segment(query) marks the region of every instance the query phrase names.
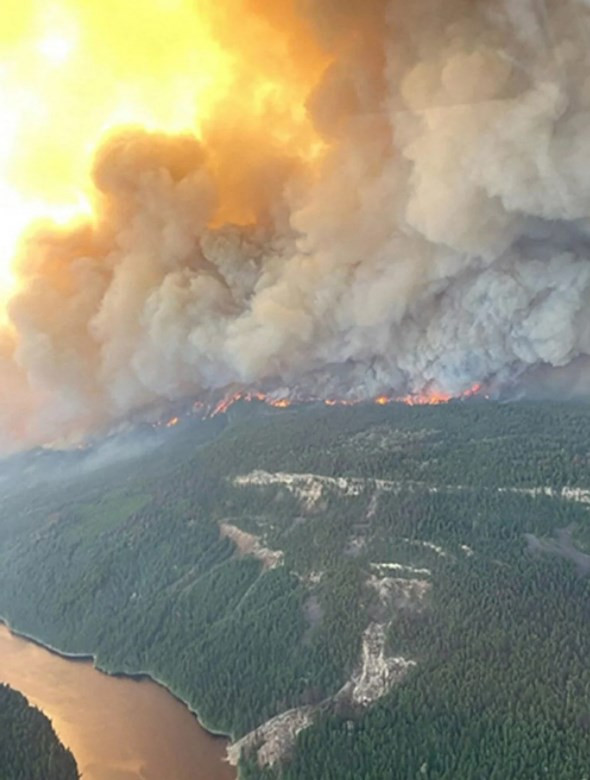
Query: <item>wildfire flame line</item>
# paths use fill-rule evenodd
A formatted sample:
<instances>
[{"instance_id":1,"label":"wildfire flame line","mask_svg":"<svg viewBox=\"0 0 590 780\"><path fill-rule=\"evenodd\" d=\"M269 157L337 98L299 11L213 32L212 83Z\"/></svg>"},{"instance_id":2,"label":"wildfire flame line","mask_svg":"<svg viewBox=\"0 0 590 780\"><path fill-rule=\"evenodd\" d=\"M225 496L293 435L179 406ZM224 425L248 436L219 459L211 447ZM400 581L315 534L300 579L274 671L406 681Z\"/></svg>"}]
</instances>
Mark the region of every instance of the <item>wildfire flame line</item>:
<instances>
[{"instance_id":1,"label":"wildfire flame line","mask_svg":"<svg viewBox=\"0 0 590 780\"><path fill-rule=\"evenodd\" d=\"M456 396L431 389L418 394L411 394L403 396L395 396L381 395L369 401L362 399L313 398L309 397L297 398L276 397L259 391L237 391L227 395L217 402L212 404L199 400L193 403L190 415L196 415L204 419L212 419L227 412L235 405L240 402L251 403L258 402L276 409L287 409L296 405L305 404L323 404L327 407L354 407L368 402L382 407L400 403L409 406L434 406L443 405L455 400L466 400L473 397L483 395L483 387L479 383L464 392ZM175 416L166 422L155 427L173 428L179 425L182 417Z\"/></svg>"}]
</instances>

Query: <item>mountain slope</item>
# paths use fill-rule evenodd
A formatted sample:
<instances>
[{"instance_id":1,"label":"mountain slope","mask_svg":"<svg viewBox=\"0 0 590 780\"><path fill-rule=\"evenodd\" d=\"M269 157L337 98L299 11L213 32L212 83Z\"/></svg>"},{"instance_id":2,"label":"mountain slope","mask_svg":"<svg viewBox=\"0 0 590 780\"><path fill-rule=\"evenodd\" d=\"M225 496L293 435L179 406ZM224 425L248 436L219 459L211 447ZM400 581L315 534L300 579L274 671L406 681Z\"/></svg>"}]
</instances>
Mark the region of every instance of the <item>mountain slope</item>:
<instances>
[{"instance_id":1,"label":"mountain slope","mask_svg":"<svg viewBox=\"0 0 590 780\"><path fill-rule=\"evenodd\" d=\"M587 556L590 551L590 408L581 405L492 403L473 400L436 407L374 406L334 409L309 405L282 412L241 404L221 421L187 422L144 456L98 469L5 488L0 517L0 611L14 626L70 652L95 652L100 665L110 671L150 672L196 708L207 725L240 740L231 753L246 777L274 776L280 768L284 778L493 778L583 778L590 744L590 691Z\"/></svg>"}]
</instances>

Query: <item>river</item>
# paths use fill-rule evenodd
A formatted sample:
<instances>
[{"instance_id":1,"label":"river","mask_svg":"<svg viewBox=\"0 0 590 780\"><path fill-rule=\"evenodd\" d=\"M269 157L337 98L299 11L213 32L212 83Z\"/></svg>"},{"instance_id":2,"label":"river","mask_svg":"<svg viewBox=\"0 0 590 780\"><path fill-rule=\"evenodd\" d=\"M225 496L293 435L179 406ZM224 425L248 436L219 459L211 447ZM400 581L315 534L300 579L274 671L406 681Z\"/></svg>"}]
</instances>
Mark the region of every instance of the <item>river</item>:
<instances>
[{"instance_id":1,"label":"river","mask_svg":"<svg viewBox=\"0 0 590 780\"><path fill-rule=\"evenodd\" d=\"M0 681L23 693L29 701L49 717L59 738L73 753L83 780L235 780L236 771L224 762L226 741L212 736L201 727L189 710L162 687L151 681L110 677L97 671L89 661L69 660L54 654L34 643L12 635L5 626L0 625Z\"/></svg>"}]
</instances>

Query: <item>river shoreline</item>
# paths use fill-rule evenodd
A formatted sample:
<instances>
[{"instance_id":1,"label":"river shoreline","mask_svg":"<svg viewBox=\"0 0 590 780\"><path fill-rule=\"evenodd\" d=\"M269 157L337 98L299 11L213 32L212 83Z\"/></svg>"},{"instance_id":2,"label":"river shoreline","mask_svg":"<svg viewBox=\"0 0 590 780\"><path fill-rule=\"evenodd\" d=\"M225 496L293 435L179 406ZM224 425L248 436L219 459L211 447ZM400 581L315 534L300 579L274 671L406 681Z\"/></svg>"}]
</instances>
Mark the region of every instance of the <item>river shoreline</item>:
<instances>
[{"instance_id":1,"label":"river shoreline","mask_svg":"<svg viewBox=\"0 0 590 780\"><path fill-rule=\"evenodd\" d=\"M61 650L34 636L13 627L5 617L0 616L0 625L4 626L12 636L27 641L64 660L83 663L92 663L93 668L101 674L116 679L124 679L134 681L149 681L163 689L174 699L185 707L195 719L200 728L214 739L225 741L227 750L234 740L232 736L222 732L214 730L202 721L197 711L187 702L178 695L163 681L146 672L127 673L107 670L98 665L96 656L91 653L70 653ZM226 750L225 762L229 763Z\"/></svg>"}]
</instances>

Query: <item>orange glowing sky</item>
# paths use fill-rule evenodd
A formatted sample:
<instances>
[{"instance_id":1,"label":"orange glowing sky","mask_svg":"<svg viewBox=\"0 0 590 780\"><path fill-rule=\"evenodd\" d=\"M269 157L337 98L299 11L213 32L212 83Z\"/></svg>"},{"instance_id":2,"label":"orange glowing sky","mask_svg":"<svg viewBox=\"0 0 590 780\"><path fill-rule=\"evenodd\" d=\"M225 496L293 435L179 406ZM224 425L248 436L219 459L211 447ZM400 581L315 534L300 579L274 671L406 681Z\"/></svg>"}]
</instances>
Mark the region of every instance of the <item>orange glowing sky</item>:
<instances>
[{"instance_id":1,"label":"orange glowing sky","mask_svg":"<svg viewBox=\"0 0 590 780\"><path fill-rule=\"evenodd\" d=\"M313 155L318 143L304 109L307 94L327 62L294 15L290 0L281 0L281 14L276 14L276 0L140 0L3 0L0 30L0 298L6 300L16 282L11 266L19 238L32 219L49 218L60 224L92 212L91 166L94 152L101 138L115 127L129 124L166 132L191 132L202 138L210 124L219 135L219 115L227 122L273 119L270 142L291 146L298 155ZM297 44L300 56L291 56Z\"/></svg>"}]
</instances>

